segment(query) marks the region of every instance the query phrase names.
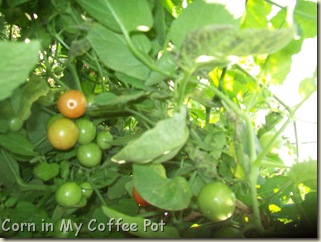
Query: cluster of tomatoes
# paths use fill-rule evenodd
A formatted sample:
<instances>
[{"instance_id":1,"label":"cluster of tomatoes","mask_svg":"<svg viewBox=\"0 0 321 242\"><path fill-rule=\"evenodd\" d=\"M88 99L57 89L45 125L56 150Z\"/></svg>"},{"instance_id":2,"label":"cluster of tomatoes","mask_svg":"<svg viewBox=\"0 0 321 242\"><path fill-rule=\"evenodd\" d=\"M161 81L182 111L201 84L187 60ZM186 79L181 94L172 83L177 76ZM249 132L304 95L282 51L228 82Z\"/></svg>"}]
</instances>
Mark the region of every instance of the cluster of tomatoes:
<instances>
[{"instance_id":1,"label":"cluster of tomatoes","mask_svg":"<svg viewBox=\"0 0 321 242\"><path fill-rule=\"evenodd\" d=\"M102 151L111 147L111 141L114 139L112 135L108 130L100 131L97 136L97 129L93 122L88 119L81 117L85 114L87 107L87 100L83 93L76 90L69 90L60 95L58 99L57 106L60 113L53 116L48 123L48 139L50 143L55 149L64 151L73 148L78 144L76 148L76 155L79 162L83 167L90 168L96 167L101 163L102 157ZM91 196L93 190L89 182L84 182L78 185L76 182L66 182L59 187L56 192L56 200L59 205L66 207L73 207L84 201Z\"/></svg>"}]
</instances>

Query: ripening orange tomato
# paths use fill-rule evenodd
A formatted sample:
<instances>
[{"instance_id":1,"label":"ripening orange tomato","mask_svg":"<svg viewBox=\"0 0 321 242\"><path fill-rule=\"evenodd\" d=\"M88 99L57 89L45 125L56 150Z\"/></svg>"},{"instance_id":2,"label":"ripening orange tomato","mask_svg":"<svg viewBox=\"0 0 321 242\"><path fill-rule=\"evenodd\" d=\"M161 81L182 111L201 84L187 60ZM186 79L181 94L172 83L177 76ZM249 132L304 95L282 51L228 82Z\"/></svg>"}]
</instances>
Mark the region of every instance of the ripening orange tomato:
<instances>
[{"instance_id":1,"label":"ripening orange tomato","mask_svg":"<svg viewBox=\"0 0 321 242\"><path fill-rule=\"evenodd\" d=\"M133 197L135 201L138 205L142 207L146 207L150 205L144 198L142 198L134 186L132 190Z\"/></svg>"},{"instance_id":2,"label":"ripening orange tomato","mask_svg":"<svg viewBox=\"0 0 321 242\"><path fill-rule=\"evenodd\" d=\"M68 118L77 118L83 115L86 111L87 105L87 101L85 96L82 92L75 90L69 90L60 95L58 99L57 106L61 114Z\"/></svg>"}]
</instances>

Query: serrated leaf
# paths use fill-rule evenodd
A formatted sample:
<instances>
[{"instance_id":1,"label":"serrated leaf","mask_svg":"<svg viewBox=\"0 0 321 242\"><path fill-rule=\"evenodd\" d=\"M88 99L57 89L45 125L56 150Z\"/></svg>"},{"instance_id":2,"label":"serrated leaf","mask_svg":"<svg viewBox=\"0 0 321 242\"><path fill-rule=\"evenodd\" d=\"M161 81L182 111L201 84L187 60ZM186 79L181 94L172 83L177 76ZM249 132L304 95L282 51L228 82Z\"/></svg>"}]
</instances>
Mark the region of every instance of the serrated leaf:
<instances>
[{"instance_id":1,"label":"serrated leaf","mask_svg":"<svg viewBox=\"0 0 321 242\"><path fill-rule=\"evenodd\" d=\"M147 221L148 220L141 217L134 217L121 213L106 206L102 206L103 213L110 218L114 218L117 222L118 219L122 219L122 223L135 224L137 225L137 231L131 230L133 231L128 231L132 234L142 238L151 238L155 239L160 238L180 238L179 233L176 228L171 226L165 225L164 224L163 229L159 229L156 231L151 230L151 229L150 225L149 227L144 226Z\"/></svg>"},{"instance_id":2,"label":"serrated leaf","mask_svg":"<svg viewBox=\"0 0 321 242\"><path fill-rule=\"evenodd\" d=\"M284 47L292 40L294 32L294 28L287 28L275 30L261 29L237 29L230 25L209 25L196 30L188 34L182 46L178 62L179 66L183 69L189 71L193 71L199 68L207 69L211 70L215 67L224 67L231 63L237 61L239 57L245 57L251 55L270 54Z\"/></svg>"},{"instance_id":3,"label":"serrated leaf","mask_svg":"<svg viewBox=\"0 0 321 242\"><path fill-rule=\"evenodd\" d=\"M215 1L211 1L199 0L200 1L195 1L186 8L172 24L170 29L169 36L173 42L175 46L179 49L183 43L185 38L187 34L195 30L211 24L230 24L231 26L238 27L240 22L233 17L223 5L215 3Z\"/></svg>"},{"instance_id":4,"label":"serrated leaf","mask_svg":"<svg viewBox=\"0 0 321 242\"><path fill-rule=\"evenodd\" d=\"M84 0L77 0L78 3L90 14L101 23L114 31L119 32L126 30L127 32L136 31L148 31L152 27L153 23L153 18L147 0L138 0L134 1L130 0L96 0L95 2Z\"/></svg>"},{"instance_id":5,"label":"serrated leaf","mask_svg":"<svg viewBox=\"0 0 321 242\"><path fill-rule=\"evenodd\" d=\"M0 42L0 51L1 55L0 64L0 85L5 88L0 88L0 101L12 95L12 91L20 85L25 82L30 72L36 63L39 57L38 52L40 49L40 43L37 41L33 41L27 44L22 42Z\"/></svg>"},{"instance_id":6,"label":"serrated leaf","mask_svg":"<svg viewBox=\"0 0 321 242\"><path fill-rule=\"evenodd\" d=\"M163 165L159 164L133 164L133 177L134 185L136 189L143 198L151 204L157 207L167 210L173 211L180 210L187 208L189 205L192 195L189 185L185 178L180 176L176 176L170 179L166 175L166 171Z\"/></svg>"},{"instance_id":7,"label":"serrated leaf","mask_svg":"<svg viewBox=\"0 0 321 242\"><path fill-rule=\"evenodd\" d=\"M59 174L59 165L55 163L50 163L52 164L46 163L40 163L35 167L33 171L35 176L40 179L44 181L47 181L55 177Z\"/></svg>"},{"instance_id":8,"label":"serrated leaf","mask_svg":"<svg viewBox=\"0 0 321 242\"><path fill-rule=\"evenodd\" d=\"M92 47L97 53L103 63L113 70L118 71L124 73L129 76L142 80L146 80L149 74L150 70L141 62L133 55L127 44L123 35L116 33L100 25L94 25L92 29L88 33L87 37ZM144 41L144 45L150 44L146 36L145 35Z\"/></svg>"},{"instance_id":9,"label":"serrated leaf","mask_svg":"<svg viewBox=\"0 0 321 242\"><path fill-rule=\"evenodd\" d=\"M39 155L34 151L34 147L32 143L25 137L19 134L20 133L10 132L12 133L5 134L1 134L0 137L0 145L5 148L11 152L15 154L24 156L29 157L33 157L37 155Z\"/></svg>"},{"instance_id":10,"label":"serrated leaf","mask_svg":"<svg viewBox=\"0 0 321 242\"><path fill-rule=\"evenodd\" d=\"M158 122L155 127L145 132L145 133L135 140L126 145L122 150L112 157L112 161L120 163L129 162L143 163L147 163L152 161L170 153L174 150L178 152L180 148L184 145L188 138L189 132L186 126L186 109L184 106L179 113L174 113L172 117ZM167 157L168 159L172 158L175 153L172 153L172 157Z\"/></svg>"}]
</instances>

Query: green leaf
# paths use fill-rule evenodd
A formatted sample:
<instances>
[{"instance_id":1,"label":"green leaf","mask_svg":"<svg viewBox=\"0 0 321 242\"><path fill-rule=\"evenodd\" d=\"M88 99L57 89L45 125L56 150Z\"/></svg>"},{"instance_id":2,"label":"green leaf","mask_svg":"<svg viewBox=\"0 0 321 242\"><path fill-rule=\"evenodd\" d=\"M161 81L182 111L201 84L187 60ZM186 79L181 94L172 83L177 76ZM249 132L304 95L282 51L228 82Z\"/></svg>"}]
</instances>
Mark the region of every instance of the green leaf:
<instances>
[{"instance_id":1,"label":"green leaf","mask_svg":"<svg viewBox=\"0 0 321 242\"><path fill-rule=\"evenodd\" d=\"M294 28L287 28L274 30L262 29L237 29L230 25L210 25L198 29L188 34L182 46L178 62L179 66L183 69L191 72L197 68L213 69L215 67L224 67L231 63L235 62L240 57L245 57L251 55L257 56L256 55L272 53L284 47L292 40L294 32Z\"/></svg>"},{"instance_id":2,"label":"green leaf","mask_svg":"<svg viewBox=\"0 0 321 242\"><path fill-rule=\"evenodd\" d=\"M317 36L318 30L317 26L318 20L318 7L317 2L300 0L297 3L294 13L294 22L299 25L300 32L301 30L302 32L302 37L307 38L312 38L316 36Z\"/></svg>"},{"instance_id":3,"label":"green leaf","mask_svg":"<svg viewBox=\"0 0 321 242\"><path fill-rule=\"evenodd\" d=\"M267 28L268 24L268 21L266 17L271 11L271 5L266 2L267 1L255 0L248 0L246 3L246 14L245 19L242 25L242 27L247 28Z\"/></svg>"},{"instance_id":4,"label":"green leaf","mask_svg":"<svg viewBox=\"0 0 321 242\"><path fill-rule=\"evenodd\" d=\"M37 41L33 41L27 44L20 42L0 42L0 51L1 55L0 64L0 85L6 88L1 88L0 93L0 101L12 95L12 91L20 85L25 82L30 72L37 62L39 57L38 52L40 49L40 43Z\"/></svg>"},{"instance_id":5,"label":"green leaf","mask_svg":"<svg viewBox=\"0 0 321 242\"><path fill-rule=\"evenodd\" d=\"M186 109L184 106L179 113L174 113L172 117L158 122L155 127L145 132L145 133L135 140L126 145L122 150L112 157L112 161L120 163L128 162L145 163L158 159L167 154L171 153L171 157L167 157L167 159L174 157L187 140L189 135L189 132L186 126ZM176 149L176 152L172 153L171 152Z\"/></svg>"},{"instance_id":6,"label":"green leaf","mask_svg":"<svg viewBox=\"0 0 321 242\"><path fill-rule=\"evenodd\" d=\"M175 211L184 209L189 206L192 195L189 184L184 177L179 176L169 179L166 176L166 172L164 166L160 164L133 164L133 179L135 187L139 193L146 201L155 206L165 210Z\"/></svg>"},{"instance_id":7,"label":"green leaf","mask_svg":"<svg viewBox=\"0 0 321 242\"><path fill-rule=\"evenodd\" d=\"M59 174L59 165L55 163L40 163L34 168L33 172L36 177L44 181L47 181L55 177Z\"/></svg>"},{"instance_id":8,"label":"green leaf","mask_svg":"<svg viewBox=\"0 0 321 242\"><path fill-rule=\"evenodd\" d=\"M34 151L34 147L32 143L25 137L19 134L20 133L10 132L12 133L5 134L1 134L0 137L0 145L15 154L21 155L29 157L33 157L37 155L36 151L35 153Z\"/></svg>"},{"instance_id":9,"label":"green leaf","mask_svg":"<svg viewBox=\"0 0 321 242\"><path fill-rule=\"evenodd\" d=\"M309 161L298 163L292 166L291 170L289 171L288 176L292 179L295 184L303 183L312 181L313 182L317 183L318 171L318 164L316 160L311 160Z\"/></svg>"},{"instance_id":10,"label":"green leaf","mask_svg":"<svg viewBox=\"0 0 321 242\"><path fill-rule=\"evenodd\" d=\"M308 77L301 81L300 85L300 89L299 90L300 94L304 97L306 97L310 96L313 92L317 91L317 69L316 69L312 77Z\"/></svg>"},{"instance_id":11,"label":"green leaf","mask_svg":"<svg viewBox=\"0 0 321 242\"><path fill-rule=\"evenodd\" d=\"M95 98L95 103L100 106L103 106L107 108L116 107L114 106L118 107L122 105L124 105L129 102L132 101L136 100L146 95L147 95L147 93L142 91L131 91L122 95L117 95L111 92L102 93L98 94Z\"/></svg>"},{"instance_id":12,"label":"green leaf","mask_svg":"<svg viewBox=\"0 0 321 242\"><path fill-rule=\"evenodd\" d=\"M13 8L29 1L31 0L9 0L11 1L7 1L8 5L12 8ZM1 3L0 1L0 5L1 7Z\"/></svg>"},{"instance_id":13,"label":"green leaf","mask_svg":"<svg viewBox=\"0 0 321 242\"><path fill-rule=\"evenodd\" d=\"M31 107L34 102L38 100L40 96L45 96L49 91L48 83L43 79L37 76L33 76L30 80L29 82L28 82L22 87L20 95L20 103L19 107L18 115L22 120L26 120L29 118L31 111Z\"/></svg>"},{"instance_id":14,"label":"green leaf","mask_svg":"<svg viewBox=\"0 0 321 242\"><path fill-rule=\"evenodd\" d=\"M127 190L125 188L125 184L126 184L132 179L128 176L121 176L120 178L116 180L116 182L108 187L108 191L107 194L108 198L112 200L113 199L120 198L127 193Z\"/></svg>"},{"instance_id":15,"label":"green leaf","mask_svg":"<svg viewBox=\"0 0 321 242\"><path fill-rule=\"evenodd\" d=\"M19 166L16 160L6 151L0 148L0 175L1 179L0 184L2 184L8 188L13 190L17 189L17 176L20 176L19 167Z\"/></svg>"},{"instance_id":16,"label":"green leaf","mask_svg":"<svg viewBox=\"0 0 321 242\"><path fill-rule=\"evenodd\" d=\"M148 219L145 219L141 217L134 217L124 214L112 209L105 206L102 206L103 213L110 218L114 218L116 220L121 219L122 224L126 223L131 224L136 224L137 226L137 231L133 230L128 232L132 234L142 238L151 238L155 239L160 238L180 238L179 233L176 228L171 226L165 225L164 224L161 228L161 224L153 225L155 229L153 231L150 226L147 226L148 222L152 222ZM156 230L157 225L158 225L158 229Z\"/></svg>"},{"instance_id":17,"label":"green leaf","mask_svg":"<svg viewBox=\"0 0 321 242\"><path fill-rule=\"evenodd\" d=\"M116 32L120 32L124 30L128 32L135 31L148 31L153 25L153 18L147 0L121 0L123 1L115 0L96 0L95 2L84 0L76 0L85 10L102 24Z\"/></svg>"},{"instance_id":18,"label":"green leaf","mask_svg":"<svg viewBox=\"0 0 321 242\"><path fill-rule=\"evenodd\" d=\"M141 62L134 56L129 48L126 43L125 39L123 35L117 34L110 30L100 25L94 25L92 29L88 33L87 37L92 47L97 53L103 63L113 70L118 71L124 73L129 76L142 80L146 80L149 74L150 70ZM147 43L146 37L143 42Z\"/></svg>"},{"instance_id":19,"label":"green leaf","mask_svg":"<svg viewBox=\"0 0 321 242\"><path fill-rule=\"evenodd\" d=\"M51 115L47 113L42 111L41 107L35 105L32 110L31 115L27 121L26 123L27 135L29 139L34 146L36 146L36 150L39 152L47 152L53 149L49 142L47 138L47 124L51 116Z\"/></svg>"},{"instance_id":20,"label":"green leaf","mask_svg":"<svg viewBox=\"0 0 321 242\"><path fill-rule=\"evenodd\" d=\"M220 24L228 24L234 27L239 27L239 20L234 19L234 18L227 10L224 5L218 4L213 1L198 0L200 1L195 1L186 8L172 24L170 29L169 36L173 42L175 46L179 49L183 43L185 38L187 34L195 30L203 27L207 25Z\"/></svg>"}]
</instances>

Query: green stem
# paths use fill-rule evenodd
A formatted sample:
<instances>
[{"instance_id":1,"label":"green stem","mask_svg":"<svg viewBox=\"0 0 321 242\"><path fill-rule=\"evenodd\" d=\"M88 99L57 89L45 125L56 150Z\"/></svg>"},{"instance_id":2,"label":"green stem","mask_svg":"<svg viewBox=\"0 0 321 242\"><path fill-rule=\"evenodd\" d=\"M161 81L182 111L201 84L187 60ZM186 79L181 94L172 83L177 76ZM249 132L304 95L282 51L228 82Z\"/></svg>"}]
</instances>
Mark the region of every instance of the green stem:
<instances>
[{"instance_id":1,"label":"green stem","mask_svg":"<svg viewBox=\"0 0 321 242\"><path fill-rule=\"evenodd\" d=\"M126 111L132 114L137 116L143 120L147 123L152 126L155 126L156 124L156 123L150 120L145 116L141 113L138 112L134 110L129 108L125 108L124 111Z\"/></svg>"},{"instance_id":2,"label":"green stem","mask_svg":"<svg viewBox=\"0 0 321 242\"><path fill-rule=\"evenodd\" d=\"M68 66L71 72L75 83L77 88L81 93L82 91L82 89L79 78L76 67L75 68L75 63L69 63Z\"/></svg>"},{"instance_id":3,"label":"green stem","mask_svg":"<svg viewBox=\"0 0 321 242\"><path fill-rule=\"evenodd\" d=\"M184 102L186 89L189 79L191 75L191 72L187 72L187 70L184 74L183 78L182 80L178 80L176 84L177 89L178 93L177 103L177 107L180 107Z\"/></svg>"}]
</instances>

